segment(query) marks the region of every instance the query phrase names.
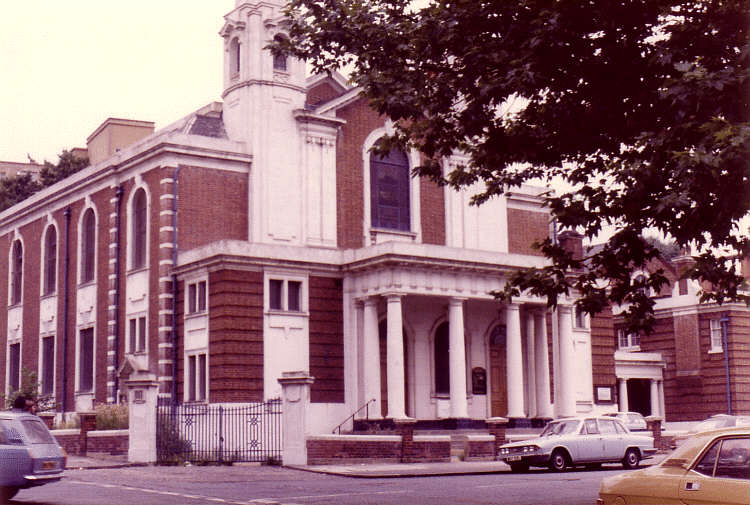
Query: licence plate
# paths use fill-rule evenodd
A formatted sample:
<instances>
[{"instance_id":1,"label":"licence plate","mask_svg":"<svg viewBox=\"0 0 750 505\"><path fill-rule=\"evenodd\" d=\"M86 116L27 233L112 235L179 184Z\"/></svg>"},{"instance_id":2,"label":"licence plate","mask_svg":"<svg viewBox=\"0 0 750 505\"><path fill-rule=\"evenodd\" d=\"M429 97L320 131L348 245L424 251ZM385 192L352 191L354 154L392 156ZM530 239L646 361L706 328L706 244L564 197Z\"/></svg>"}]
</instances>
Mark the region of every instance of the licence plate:
<instances>
[{"instance_id":1,"label":"licence plate","mask_svg":"<svg viewBox=\"0 0 750 505\"><path fill-rule=\"evenodd\" d=\"M44 461L42 465L42 469L45 470L51 470L57 468L57 463L54 461Z\"/></svg>"},{"instance_id":2,"label":"licence plate","mask_svg":"<svg viewBox=\"0 0 750 505\"><path fill-rule=\"evenodd\" d=\"M514 456L510 456L506 457L506 461L521 461L521 456L517 455L512 455Z\"/></svg>"}]
</instances>

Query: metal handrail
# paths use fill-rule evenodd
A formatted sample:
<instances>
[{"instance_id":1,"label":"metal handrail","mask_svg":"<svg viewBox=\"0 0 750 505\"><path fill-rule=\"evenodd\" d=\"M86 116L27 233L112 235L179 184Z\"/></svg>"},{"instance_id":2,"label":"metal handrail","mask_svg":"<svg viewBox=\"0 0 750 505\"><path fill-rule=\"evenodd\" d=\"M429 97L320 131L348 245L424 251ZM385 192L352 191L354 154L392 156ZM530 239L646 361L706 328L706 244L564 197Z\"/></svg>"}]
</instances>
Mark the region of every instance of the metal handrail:
<instances>
[{"instance_id":1,"label":"metal handrail","mask_svg":"<svg viewBox=\"0 0 750 505\"><path fill-rule=\"evenodd\" d=\"M354 418L358 413L364 409L366 409L365 418L369 420L369 404L376 401L375 398L369 400L348 417L345 420L332 430L332 434L341 434L341 427L349 421L349 420Z\"/></svg>"}]
</instances>

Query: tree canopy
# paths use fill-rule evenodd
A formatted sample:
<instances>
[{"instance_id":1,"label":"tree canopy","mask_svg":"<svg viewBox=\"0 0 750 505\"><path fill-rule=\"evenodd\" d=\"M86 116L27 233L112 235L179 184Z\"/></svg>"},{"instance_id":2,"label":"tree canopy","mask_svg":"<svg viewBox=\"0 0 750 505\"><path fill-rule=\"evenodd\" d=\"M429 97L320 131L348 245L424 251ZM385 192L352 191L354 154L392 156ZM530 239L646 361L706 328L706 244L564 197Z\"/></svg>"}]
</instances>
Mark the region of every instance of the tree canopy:
<instances>
[{"instance_id":1,"label":"tree canopy","mask_svg":"<svg viewBox=\"0 0 750 505\"><path fill-rule=\"evenodd\" d=\"M40 190L57 182L88 166L88 158L76 156L69 151L63 150L58 157L58 162L54 164L45 160L44 164L39 173L39 181L35 180L32 174L17 175L0 179L0 212L24 200Z\"/></svg>"},{"instance_id":2,"label":"tree canopy","mask_svg":"<svg viewBox=\"0 0 750 505\"><path fill-rule=\"evenodd\" d=\"M272 48L307 60L316 73L352 67L350 77L377 110L393 120L397 129L391 141L418 147L429 160L415 170L418 174L457 188L483 181L487 190L475 197L477 205L524 183L562 181L567 189L548 196L547 203L559 230L575 230L594 242L604 229L610 233L604 246L577 259L550 239L539 245L551 262L549 267L519 271L507 285L504 296L515 296L522 290L546 297L553 307L559 296L576 290L581 308L594 314L610 303L629 305L626 315L631 330L650 329L653 302L643 295L645 286L657 291L668 280L658 271L644 281L633 281L633 273L660 252L644 238L644 231L657 232L681 247L692 247L698 261L684 275L709 282L713 288L702 293L705 301L745 300L738 261L750 252L749 231L738 227L750 209L750 43L750 0L556 0L523 0L507 2L484 0L433 0L426 4L404 0L291 0L287 8L289 40L277 42ZM460 151L468 155L471 162L445 174L439 160Z\"/></svg>"}]
</instances>

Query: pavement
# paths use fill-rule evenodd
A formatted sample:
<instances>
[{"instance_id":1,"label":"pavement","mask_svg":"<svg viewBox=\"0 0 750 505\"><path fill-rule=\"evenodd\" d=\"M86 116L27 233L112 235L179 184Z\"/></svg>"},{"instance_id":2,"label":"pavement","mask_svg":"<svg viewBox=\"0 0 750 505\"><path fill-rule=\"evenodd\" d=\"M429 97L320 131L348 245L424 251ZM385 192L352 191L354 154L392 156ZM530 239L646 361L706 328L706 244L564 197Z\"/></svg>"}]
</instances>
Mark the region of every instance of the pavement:
<instances>
[{"instance_id":1,"label":"pavement","mask_svg":"<svg viewBox=\"0 0 750 505\"><path fill-rule=\"evenodd\" d=\"M400 478L457 475L472 475L510 472L509 466L502 461L475 461L469 462L457 460L449 462L429 463L377 463L330 465L287 465L286 468L310 472L358 478ZM66 467L69 470L87 470L120 468L136 466L147 466L142 464L127 463L127 456L92 455L90 456L69 456ZM667 453L660 453L641 462L642 467L656 464L664 459ZM258 464L246 466L261 466Z\"/></svg>"}]
</instances>

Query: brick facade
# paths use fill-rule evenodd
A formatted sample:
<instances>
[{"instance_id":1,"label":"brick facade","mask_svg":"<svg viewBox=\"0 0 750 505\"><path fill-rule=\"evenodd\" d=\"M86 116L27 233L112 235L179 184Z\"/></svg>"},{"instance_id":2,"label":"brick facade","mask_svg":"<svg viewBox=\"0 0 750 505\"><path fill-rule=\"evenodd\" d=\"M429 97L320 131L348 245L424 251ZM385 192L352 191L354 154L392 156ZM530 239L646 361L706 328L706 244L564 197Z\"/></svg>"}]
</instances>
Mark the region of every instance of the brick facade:
<instances>
[{"instance_id":1,"label":"brick facade","mask_svg":"<svg viewBox=\"0 0 750 505\"><path fill-rule=\"evenodd\" d=\"M549 236L549 214L542 212L537 212L512 208L508 208L507 213L508 243L508 249L509 253L536 255L541 255L540 251L532 247L533 243L541 241Z\"/></svg>"},{"instance_id":2,"label":"brick facade","mask_svg":"<svg viewBox=\"0 0 750 505\"><path fill-rule=\"evenodd\" d=\"M309 297L310 319L309 323L310 373L316 379L311 388L311 402L316 403L344 403L344 351L343 328L343 295L341 279L312 276L309 280Z\"/></svg>"}]
</instances>

